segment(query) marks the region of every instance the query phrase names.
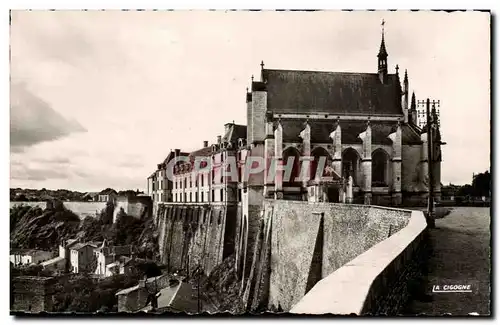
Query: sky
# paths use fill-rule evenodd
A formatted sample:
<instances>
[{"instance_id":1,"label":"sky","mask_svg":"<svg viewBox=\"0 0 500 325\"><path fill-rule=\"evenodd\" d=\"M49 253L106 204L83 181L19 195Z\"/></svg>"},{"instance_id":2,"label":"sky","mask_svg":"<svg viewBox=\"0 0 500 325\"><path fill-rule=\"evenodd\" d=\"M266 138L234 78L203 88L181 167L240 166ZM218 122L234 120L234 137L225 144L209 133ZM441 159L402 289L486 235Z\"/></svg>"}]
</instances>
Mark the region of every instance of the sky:
<instances>
[{"instance_id":1,"label":"sky","mask_svg":"<svg viewBox=\"0 0 500 325\"><path fill-rule=\"evenodd\" d=\"M441 129L443 142L442 183L466 184L471 182L472 174L490 169L490 17L488 13L470 12L352 12L330 11L309 12L137 11L13 11L11 16L10 45L11 64L10 115L10 187L44 188L98 191L108 187L118 189L146 189L146 179L172 149L198 150L206 139L211 143L223 132L225 123L246 124L245 88L249 86L251 75L259 76L261 59L269 69L319 70L374 73L377 69L377 55L380 43L381 19L385 19L385 36L390 74L399 64L400 72L408 70L410 91L414 91L418 99L439 99L441 103Z\"/></svg>"}]
</instances>

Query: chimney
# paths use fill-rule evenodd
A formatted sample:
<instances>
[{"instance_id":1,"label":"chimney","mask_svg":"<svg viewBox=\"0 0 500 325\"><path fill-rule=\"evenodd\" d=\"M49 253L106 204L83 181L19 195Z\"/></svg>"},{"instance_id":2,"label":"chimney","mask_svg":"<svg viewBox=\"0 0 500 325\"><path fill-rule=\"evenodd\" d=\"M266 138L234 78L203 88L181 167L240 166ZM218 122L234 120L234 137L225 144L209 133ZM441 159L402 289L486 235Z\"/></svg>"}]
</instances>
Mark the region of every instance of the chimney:
<instances>
[{"instance_id":1,"label":"chimney","mask_svg":"<svg viewBox=\"0 0 500 325\"><path fill-rule=\"evenodd\" d=\"M218 135L217 138L217 144L221 144L222 140L220 139L222 139L221 135Z\"/></svg>"},{"instance_id":2,"label":"chimney","mask_svg":"<svg viewBox=\"0 0 500 325\"><path fill-rule=\"evenodd\" d=\"M208 146L208 141L203 141L203 148L207 148Z\"/></svg>"},{"instance_id":3,"label":"chimney","mask_svg":"<svg viewBox=\"0 0 500 325\"><path fill-rule=\"evenodd\" d=\"M179 157L180 155L180 149L175 149L175 157Z\"/></svg>"}]
</instances>

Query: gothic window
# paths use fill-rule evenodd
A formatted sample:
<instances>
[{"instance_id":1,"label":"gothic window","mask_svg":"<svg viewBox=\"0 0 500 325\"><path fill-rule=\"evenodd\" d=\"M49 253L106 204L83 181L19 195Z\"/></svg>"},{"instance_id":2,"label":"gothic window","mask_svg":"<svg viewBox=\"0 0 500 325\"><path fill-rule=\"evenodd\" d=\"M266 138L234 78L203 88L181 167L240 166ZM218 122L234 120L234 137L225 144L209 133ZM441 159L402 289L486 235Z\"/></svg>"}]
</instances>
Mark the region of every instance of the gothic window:
<instances>
[{"instance_id":1,"label":"gothic window","mask_svg":"<svg viewBox=\"0 0 500 325\"><path fill-rule=\"evenodd\" d=\"M325 161L325 163L323 167L323 171L319 176L321 177L325 175L325 167L328 165L330 156L326 149L322 147L317 147L319 148L315 148L312 152L312 155L314 159L310 164L310 180L314 180L316 176L317 170L321 157L324 157Z\"/></svg>"},{"instance_id":2,"label":"gothic window","mask_svg":"<svg viewBox=\"0 0 500 325\"><path fill-rule=\"evenodd\" d=\"M383 149L378 149L373 152L372 157L372 186L377 187L381 187L388 186L387 177L388 179L388 164L389 156Z\"/></svg>"},{"instance_id":3,"label":"gothic window","mask_svg":"<svg viewBox=\"0 0 500 325\"><path fill-rule=\"evenodd\" d=\"M288 166L288 162L290 159L291 168L292 168L289 180L284 178L287 172L283 171L283 186L286 187L295 186L299 185L300 181L300 153L296 148L290 147L283 152L283 166L286 171ZM292 163L293 160L293 165Z\"/></svg>"},{"instance_id":4,"label":"gothic window","mask_svg":"<svg viewBox=\"0 0 500 325\"><path fill-rule=\"evenodd\" d=\"M352 176L353 180L353 184L356 185L357 183L357 175L359 167L359 164L360 158L356 150L352 148L348 148L343 152L342 157L342 176L347 180L349 176Z\"/></svg>"}]
</instances>

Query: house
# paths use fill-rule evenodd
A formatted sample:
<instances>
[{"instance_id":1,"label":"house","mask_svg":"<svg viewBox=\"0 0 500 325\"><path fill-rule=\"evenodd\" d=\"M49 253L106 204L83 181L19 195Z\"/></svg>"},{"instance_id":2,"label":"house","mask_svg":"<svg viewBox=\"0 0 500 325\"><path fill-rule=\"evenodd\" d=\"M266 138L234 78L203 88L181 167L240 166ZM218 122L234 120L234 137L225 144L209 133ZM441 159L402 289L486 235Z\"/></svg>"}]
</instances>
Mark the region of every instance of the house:
<instances>
[{"instance_id":1,"label":"house","mask_svg":"<svg viewBox=\"0 0 500 325\"><path fill-rule=\"evenodd\" d=\"M75 243L70 249L70 268L71 272L76 273L84 273L91 272L92 264L94 257L94 250L98 247L94 244L90 243Z\"/></svg>"},{"instance_id":2,"label":"house","mask_svg":"<svg viewBox=\"0 0 500 325\"><path fill-rule=\"evenodd\" d=\"M10 262L15 266L19 265L23 265L38 264L42 262L46 261L52 258L53 253L49 251L38 250L34 249L18 249L16 250L12 250L10 254Z\"/></svg>"},{"instance_id":3,"label":"house","mask_svg":"<svg viewBox=\"0 0 500 325\"><path fill-rule=\"evenodd\" d=\"M121 269L120 261L124 264L129 260L120 259L124 257L131 258L134 256L134 250L132 245L120 246L108 246L105 240L101 246L94 250L94 254L97 261L97 265L94 273L105 277L120 273L120 267ZM112 265L108 267L111 263Z\"/></svg>"},{"instance_id":4,"label":"house","mask_svg":"<svg viewBox=\"0 0 500 325\"><path fill-rule=\"evenodd\" d=\"M84 201L91 202L97 202L99 199L99 192L87 192L82 196L82 200Z\"/></svg>"},{"instance_id":5,"label":"house","mask_svg":"<svg viewBox=\"0 0 500 325\"><path fill-rule=\"evenodd\" d=\"M98 201L101 202L105 202L114 201L116 198L118 193L113 189L109 188L102 190L98 195Z\"/></svg>"},{"instance_id":6,"label":"house","mask_svg":"<svg viewBox=\"0 0 500 325\"><path fill-rule=\"evenodd\" d=\"M57 272L65 272L66 270L66 260L64 257L58 256L43 262L41 263L40 263L44 270L47 270Z\"/></svg>"}]
</instances>

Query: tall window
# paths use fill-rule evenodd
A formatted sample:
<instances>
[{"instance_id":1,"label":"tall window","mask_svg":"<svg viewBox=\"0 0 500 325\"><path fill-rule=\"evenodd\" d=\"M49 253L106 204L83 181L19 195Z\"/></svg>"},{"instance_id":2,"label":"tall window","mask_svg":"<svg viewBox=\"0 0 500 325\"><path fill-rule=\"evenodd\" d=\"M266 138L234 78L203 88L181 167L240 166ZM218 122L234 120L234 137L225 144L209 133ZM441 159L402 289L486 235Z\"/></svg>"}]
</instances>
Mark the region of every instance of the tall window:
<instances>
[{"instance_id":1,"label":"tall window","mask_svg":"<svg viewBox=\"0 0 500 325\"><path fill-rule=\"evenodd\" d=\"M378 149L372 153L372 185L375 187L379 187L388 186L388 174L387 170L389 157L387 153L382 149Z\"/></svg>"},{"instance_id":2,"label":"tall window","mask_svg":"<svg viewBox=\"0 0 500 325\"><path fill-rule=\"evenodd\" d=\"M327 165L329 164L330 160L330 156L328 152L324 148L320 147L317 148L312 151L312 155L315 159L311 162L310 169L310 178L311 180L315 180L316 175L318 172L319 163L322 156L325 161L322 171L319 171L319 177L320 177L324 176L324 172Z\"/></svg>"},{"instance_id":3,"label":"tall window","mask_svg":"<svg viewBox=\"0 0 500 325\"><path fill-rule=\"evenodd\" d=\"M292 163L292 158L293 160L292 170L289 180L283 178L283 187L292 186L298 186L300 183L300 153L296 148L290 147L283 152L283 163L284 167L288 166L288 162ZM287 173L283 173L283 177L285 177Z\"/></svg>"},{"instance_id":4,"label":"tall window","mask_svg":"<svg viewBox=\"0 0 500 325\"><path fill-rule=\"evenodd\" d=\"M343 152L342 157L342 176L347 180L349 176L352 176L354 185L358 184L357 183L357 173L358 171L360 158L358 154L355 149L352 148L348 148Z\"/></svg>"},{"instance_id":5,"label":"tall window","mask_svg":"<svg viewBox=\"0 0 500 325\"><path fill-rule=\"evenodd\" d=\"M221 202L224 201L224 194L223 189L220 189L220 200Z\"/></svg>"}]
</instances>

